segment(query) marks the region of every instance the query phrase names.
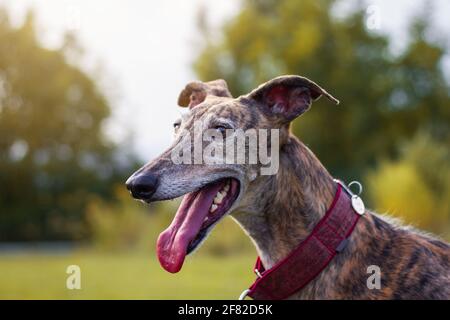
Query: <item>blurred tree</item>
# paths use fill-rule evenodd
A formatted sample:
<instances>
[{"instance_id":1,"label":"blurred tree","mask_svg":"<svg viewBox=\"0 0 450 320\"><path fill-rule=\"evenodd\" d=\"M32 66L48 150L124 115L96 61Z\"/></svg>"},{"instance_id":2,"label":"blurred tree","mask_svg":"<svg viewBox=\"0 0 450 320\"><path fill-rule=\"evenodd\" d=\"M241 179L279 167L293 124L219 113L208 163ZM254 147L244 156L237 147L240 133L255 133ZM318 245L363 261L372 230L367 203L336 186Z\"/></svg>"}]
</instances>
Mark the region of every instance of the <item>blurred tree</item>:
<instances>
[{"instance_id":1,"label":"blurred tree","mask_svg":"<svg viewBox=\"0 0 450 320\"><path fill-rule=\"evenodd\" d=\"M83 216L88 195L93 192L104 197L110 195L112 182L123 178L114 159L114 147L102 134L102 122L109 116L109 106L93 79L75 65L68 63L67 57L71 52L71 48L77 48L74 37L69 37L60 50L49 50L40 46L36 38L32 13L28 14L25 23L19 28L12 28L5 10L0 10L0 241L47 239L84 239L88 233Z\"/></svg>"},{"instance_id":2,"label":"blurred tree","mask_svg":"<svg viewBox=\"0 0 450 320\"><path fill-rule=\"evenodd\" d=\"M423 14L412 22L410 33L411 41L403 52L394 55L390 50L388 37L366 29L367 18L364 6L360 5L344 17L338 17L333 13L339 1L327 0L244 0L241 11L223 27L221 37L203 39L204 46L194 65L194 69L202 80L225 78L234 95L246 93L259 84L281 74L299 74L316 81L342 101L338 108L324 100L316 103L312 109L293 124L294 132L316 153L333 175L346 179L361 178L366 169L374 166L379 157L398 157L398 145L412 138L418 130L427 130L436 141L450 145L450 107L449 87L441 70L442 57L446 54L445 46L428 40L426 35L429 30L429 14Z\"/></svg>"},{"instance_id":3,"label":"blurred tree","mask_svg":"<svg viewBox=\"0 0 450 320\"><path fill-rule=\"evenodd\" d=\"M379 167L374 170L369 170L365 180L369 191L369 196L380 212L385 212L402 217L407 222L432 231L437 234L445 236L450 240L450 165L450 151L448 147L434 141L428 133L421 132L402 149L400 158L396 160L384 160Z\"/></svg>"}]
</instances>

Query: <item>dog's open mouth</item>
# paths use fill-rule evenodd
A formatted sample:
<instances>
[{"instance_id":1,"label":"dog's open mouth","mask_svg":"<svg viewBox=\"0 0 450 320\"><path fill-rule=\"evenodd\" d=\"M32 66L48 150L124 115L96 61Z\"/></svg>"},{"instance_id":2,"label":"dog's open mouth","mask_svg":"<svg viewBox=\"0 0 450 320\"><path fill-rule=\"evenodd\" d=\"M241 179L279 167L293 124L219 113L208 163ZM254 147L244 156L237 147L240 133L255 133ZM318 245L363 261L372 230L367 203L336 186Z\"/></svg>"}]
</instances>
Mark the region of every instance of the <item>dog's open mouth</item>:
<instances>
[{"instance_id":1,"label":"dog's open mouth","mask_svg":"<svg viewBox=\"0 0 450 320\"><path fill-rule=\"evenodd\" d=\"M178 272L182 266L186 255L190 253L198 246L208 233L213 225L219 221L229 210L239 195L239 181L233 178L227 178L214 182L203 187L199 190L185 195L178 209L172 222L168 228L160 234L157 243L157 252L159 260L163 268L168 271L174 273Z\"/></svg>"}]
</instances>

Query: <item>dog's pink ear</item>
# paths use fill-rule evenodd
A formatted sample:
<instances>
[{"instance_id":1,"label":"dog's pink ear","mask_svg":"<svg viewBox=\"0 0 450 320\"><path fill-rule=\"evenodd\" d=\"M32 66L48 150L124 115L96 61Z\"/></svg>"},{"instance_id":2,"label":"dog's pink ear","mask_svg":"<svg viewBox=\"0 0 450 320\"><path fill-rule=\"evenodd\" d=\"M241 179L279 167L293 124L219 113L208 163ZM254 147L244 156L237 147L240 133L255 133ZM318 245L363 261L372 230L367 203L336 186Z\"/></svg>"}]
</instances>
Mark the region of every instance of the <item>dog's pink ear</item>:
<instances>
[{"instance_id":1,"label":"dog's pink ear","mask_svg":"<svg viewBox=\"0 0 450 320\"><path fill-rule=\"evenodd\" d=\"M228 97L232 97L232 96L228 89L227 83L222 79L218 79L213 81L207 82L195 81L187 84L180 94L178 100L178 105L184 107L188 107L191 109L205 100L207 96Z\"/></svg>"},{"instance_id":2,"label":"dog's pink ear","mask_svg":"<svg viewBox=\"0 0 450 320\"><path fill-rule=\"evenodd\" d=\"M336 104L339 104L339 101L311 80L303 77L292 75L288 75L275 78L261 85L246 96L260 103L270 114L279 116L286 121L290 121L307 111L310 107L312 102L318 99L323 95Z\"/></svg>"}]
</instances>

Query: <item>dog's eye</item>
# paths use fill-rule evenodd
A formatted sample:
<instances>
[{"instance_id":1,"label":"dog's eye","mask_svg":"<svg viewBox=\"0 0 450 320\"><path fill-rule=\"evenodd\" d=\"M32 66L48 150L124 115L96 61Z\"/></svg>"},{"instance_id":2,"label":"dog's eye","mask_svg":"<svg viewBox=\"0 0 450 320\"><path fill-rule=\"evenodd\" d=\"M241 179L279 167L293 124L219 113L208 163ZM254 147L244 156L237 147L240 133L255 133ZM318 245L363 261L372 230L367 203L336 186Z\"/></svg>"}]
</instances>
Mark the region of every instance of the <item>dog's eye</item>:
<instances>
[{"instance_id":1,"label":"dog's eye","mask_svg":"<svg viewBox=\"0 0 450 320\"><path fill-rule=\"evenodd\" d=\"M228 129L232 129L230 127L223 125L218 125L214 126L214 129L218 131L223 135L227 134L226 133L227 128Z\"/></svg>"},{"instance_id":2,"label":"dog's eye","mask_svg":"<svg viewBox=\"0 0 450 320\"><path fill-rule=\"evenodd\" d=\"M181 125L181 121L177 121L173 123L173 126L176 131Z\"/></svg>"}]
</instances>

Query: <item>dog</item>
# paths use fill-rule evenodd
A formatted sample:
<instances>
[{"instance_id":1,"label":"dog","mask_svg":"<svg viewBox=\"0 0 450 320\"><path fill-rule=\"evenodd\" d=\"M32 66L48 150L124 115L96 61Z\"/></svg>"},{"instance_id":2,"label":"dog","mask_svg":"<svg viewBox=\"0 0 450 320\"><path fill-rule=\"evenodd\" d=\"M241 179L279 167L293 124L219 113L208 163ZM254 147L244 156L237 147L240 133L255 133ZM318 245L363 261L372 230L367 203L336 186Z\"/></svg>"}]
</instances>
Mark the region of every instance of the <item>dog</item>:
<instances>
[{"instance_id":1,"label":"dog","mask_svg":"<svg viewBox=\"0 0 450 320\"><path fill-rule=\"evenodd\" d=\"M248 94L233 99L224 80L205 82L196 81L188 84L178 98L178 104L190 110L174 124L175 138L172 146L155 159L142 167L127 180L126 185L133 197L148 203L184 196L172 223L158 238L157 251L161 265L169 272L179 272L186 255L194 251L218 222L226 215L231 215L253 241L264 269L269 271L275 269L293 254L302 243L310 239L310 235L325 217L337 195L340 186L312 152L290 132L290 122L308 110L314 101L323 96L336 103L336 99L313 81L299 76L288 75L275 78L259 86ZM294 288L282 299L450 299L450 246L439 239L400 224L363 208L359 216L352 211L350 216L358 218L345 242L345 247L330 253L332 258L326 261L301 288ZM171 154L176 146L183 145L189 150L192 139L183 139L181 132L193 133L195 121L201 121L203 127L221 132L230 129L278 129L279 168L275 174L259 175L262 164L237 163L207 164L174 164ZM378 288L368 288L369 266L375 266L380 271ZM304 267L291 264L291 276L304 274L312 263L306 257ZM356 195L348 193L342 201L349 204ZM275 283L265 288L276 288L285 284ZM267 292L267 297L277 298L275 292Z\"/></svg>"}]
</instances>

